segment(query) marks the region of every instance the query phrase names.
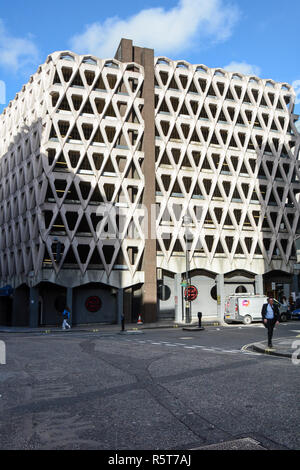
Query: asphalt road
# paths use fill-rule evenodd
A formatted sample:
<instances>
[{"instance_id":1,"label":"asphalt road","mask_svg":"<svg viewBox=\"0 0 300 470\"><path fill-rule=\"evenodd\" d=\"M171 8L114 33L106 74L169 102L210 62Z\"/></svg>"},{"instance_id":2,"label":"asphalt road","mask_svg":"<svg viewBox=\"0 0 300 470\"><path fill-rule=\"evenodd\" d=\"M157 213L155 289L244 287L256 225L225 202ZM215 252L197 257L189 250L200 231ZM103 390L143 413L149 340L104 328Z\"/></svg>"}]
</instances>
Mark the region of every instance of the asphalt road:
<instances>
[{"instance_id":1,"label":"asphalt road","mask_svg":"<svg viewBox=\"0 0 300 470\"><path fill-rule=\"evenodd\" d=\"M294 365L290 359L256 354L247 349L247 345L265 339L266 331L262 324L248 326L207 327L201 332L187 332L180 328L148 330L134 334L67 332L54 334L1 334L0 339L6 342L7 364L0 366L0 449L30 449L167 450L186 450L206 447L225 448L245 448L250 444L265 449L300 449L299 376L300 366ZM273 337L297 337L300 333L300 322L290 322L278 326Z\"/></svg>"}]
</instances>

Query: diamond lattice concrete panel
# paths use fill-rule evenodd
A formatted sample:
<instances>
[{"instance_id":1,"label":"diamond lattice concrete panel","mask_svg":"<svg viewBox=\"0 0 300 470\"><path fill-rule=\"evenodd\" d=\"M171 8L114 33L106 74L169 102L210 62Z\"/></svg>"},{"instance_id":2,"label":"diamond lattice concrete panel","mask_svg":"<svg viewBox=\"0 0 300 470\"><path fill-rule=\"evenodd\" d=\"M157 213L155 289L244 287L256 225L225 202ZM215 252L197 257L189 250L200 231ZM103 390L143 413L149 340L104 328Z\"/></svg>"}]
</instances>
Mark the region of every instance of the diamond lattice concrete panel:
<instances>
[{"instance_id":1,"label":"diamond lattice concrete panel","mask_svg":"<svg viewBox=\"0 0 300 470\"><path fill-rule=\"evenodd\" d=\"M218 69L210 69L202 65L192 65L183 61L174 62L167 58L156 58L155 72L157 201L159 208L157 231L159 236L160 266L183 272L185 263L183 255L187 248L183 219L186 214L191 217L189 228L194 237L189 244L191 268L205 268L218 272L224 272L239 268L262 273L271 269L291 269L290 259L294 252L295 233L299 231L299 201L296 194L300 192L300 178L298 161L299 141L294 123L297 117L292 114L295 93L289 85L231 73Z\"/></svg>"},{"instance_id":2,"label":"diamond lattice concrete panel","mask_svg":"<svg viewBox=\"0 0 300 470\"><path fill-rule=\"evenodd\" d=\"M1 195L0 199L1 249L0 258L2 279L14 277L16 286L25 281L30 271L37 275L42 268L53 267L57 275L63 266L77 268L84 275L89 267L98 268L104 279L108 278L114 265L130 272L130 281L134 282L144 248L144 237L138 205L142 203L144 180L142 168L144 158L143 147L144 122L142 115L143 104L142 89L144 78L143 68L135 64L123 64L115 60L100 60L94 57L58 52L49 56L46 62L10 104L0 119L1 144ZM115 230L109 234L107 230L120 224L123 212L126 216L122 226L122 232L117 235ZM117 218L114 213L117 207L120 211Z\"/></svg>"},{"instance_id":3,"label":"diamond lattice concrete panel","mask_svg":"<svg viewBox=\"0 0 300 470\"><path fill-rule=\"evenodd\" d=\"M49 57L0 117L0 266L2 283L9 281L17 287L34 277L36 283L42 280L42 268L54 269L53 282L62 282L63 267L77 270L87 283L92 272L97 274L92 280L109 283L116 272L113 285L122 287L143 283L142 261L145 244L142 204L145 184L143 143L145 127L143 108L144 68L134 63L124 63L66 52L56 52ZM158 209L156 224L158 239L157 266L176 272L183 272L185 267L184 253L187 247L183 219L187 213L191 218L189 228L193 235L190 248L190 268L204 268L217 273L228 272L238 268L261 274L272 269L291 271L295 237L299 230L299 205L300 179L298 158L299 136L294 124L296 117L293 113L295 93L289 85L227 72L158 57L155 61L155 117L156 201ZM108 234L117 223L119 229L117 238ZM121 209L117 217L113 217L115 208Z\"/></svg>"}]
</instances>

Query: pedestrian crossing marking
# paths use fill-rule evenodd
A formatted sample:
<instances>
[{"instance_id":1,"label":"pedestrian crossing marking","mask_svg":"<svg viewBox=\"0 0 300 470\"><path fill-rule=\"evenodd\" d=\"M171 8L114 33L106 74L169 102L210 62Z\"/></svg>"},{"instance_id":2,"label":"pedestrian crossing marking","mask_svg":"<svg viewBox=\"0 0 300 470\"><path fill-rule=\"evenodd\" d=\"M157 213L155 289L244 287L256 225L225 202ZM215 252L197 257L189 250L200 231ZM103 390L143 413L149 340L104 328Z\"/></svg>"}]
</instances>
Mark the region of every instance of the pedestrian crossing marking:
<instances>
[{"instance_id":1,"label":"pedestrian crossing marking","mask_svg":"<svg viewBox=\"0 0 300 470\"><path fill-rule=\"evenodd\" d=\"M243 349L227 349L216 347L206 347L202 345L187 345L184 343L172 343L164 341L160 341L144 340L143 341L135 339L122 339L125 341L137 344L145 344L162 346L171 347L183 347L184 349L188 349L204 351L210 352L218 354L235 354L239 353L246 354L254 354L247 351ZM194 339L189 337L184 339Z\"/></svg>"}]
</instances>

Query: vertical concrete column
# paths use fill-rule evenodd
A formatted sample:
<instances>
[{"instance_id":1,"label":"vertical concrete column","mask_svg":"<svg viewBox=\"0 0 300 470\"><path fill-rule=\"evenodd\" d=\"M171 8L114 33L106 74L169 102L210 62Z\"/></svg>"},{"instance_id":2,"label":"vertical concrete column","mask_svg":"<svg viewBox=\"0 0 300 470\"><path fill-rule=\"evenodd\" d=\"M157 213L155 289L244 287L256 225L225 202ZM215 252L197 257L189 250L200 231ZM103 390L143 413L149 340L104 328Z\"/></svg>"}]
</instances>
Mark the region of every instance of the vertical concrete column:
<instances>
[{"instance_id":1,"label":"vertical concrete column","mask_svg":"<svg viewBox=\"0 0 300 470\"><path fill-rule=\"evenodd\" d=\"M29 304L29 327L34 328L38 327L39 325L39 288L37 287L30 287Z\"/></svg>"},{"instance_id":2,"label":"vertical concrete column","mask_svg":"<svg viewBox=\"0 0 300 470\"><path fill-rule=\"evenodd\" d=\"M224 274L220 274L216 276L217 296L217 317L219 322L223 325L225 324L224 320L225 304L225 293L224 278Z\"/></svg>"},{"instance_id":3,"label":"vertical concrete column","mask_svg":"<svg viewBox=\"0 0 300 470\"><path fill-rule=\"evenodd\" d=\"M121 288L119 288L117 294L117 323L120 324L121 324L121 320L123 313L123 289Z\"/></svg>"},{"instance_id":4,"label":"vertical concrete column","mask_svg":"<svg viewBox=\"0 0 300 470\"><path fill-rule=\"evenodd\" d=\"M264 294L263 283L263 276L260 274L259 274L255 276L255 293L263 295Z\"/></svg>"},{"instance_id":5,"label":"vertical concrete column","mask_svg":"<svg viewBox=\"0 0 300 470\"><path fill-rule=\"evenodd\" d=\"M180 323L184 322L183 315L183 310L182 293L182 289L181 285L182 277L181 273L177 273L179 274L175 274L175 322Z\"/></svg>"},{"instance_id":6,"label":"vertical concrete column","mask_svg":"<svg viewBox=\"0 0 300 470\"><path fill-rule=\"evenodd\" d=\"M133 41L128 39L122 38L120 42L119 46L115 55L115 59L116 59L121 62L132 62L133 60Z\"/></svg>"},{"instance_id":7,"label":"vertical concrete column","mask_svg":"<svg viewBox=\"0 0 300 470\"><path fill-rule=\"evenodd\" d=\"M66 297L66 303L67 305L70 309L70 314L69 323L71 327L73 324L73 288L69 287L67 288Z\"/></svg>"},{"instance_id":8,"label":"vertical concrete column","mask_svg":"<svg viewBox=\"0 0 300 470\"><path fill-rule=\"evenodd\" d=\"M144 86L143 90L144 104L144 110L143 114L145 126L144 137L144 153L145 155L144 164L145 186L143 203L146 207L148 215L148 233L145 242L144 260L143 267L144 272L143 301L144 322L155 322L157 319L157 283L156 260L156 238L152 236L152 229L151 225L152 219L151 214L151 210L155 203L155 131L154 83L154 51L151 49L142 49L142 64L144 67Z\"/></svg>"},{"instance_id":9,"label":"vertical concrete column","mask_svg":"<svg viewBox=\"0 0 300 470\"><path fill-rule=\"evenodd\" d=\"M143 92L144 106L143 110L144 130L143 150L144 152L144 165L143 169L145 181L143 203L146 210L147 230L145 236L145 245L142 269L144 272L144 284L142 289L143 319L144 323L157 321L157 285L156 262L156 238L151 236L152 232L151 221L152 221L151 210L156 201L155 196L155 115L154 92L154 49L135 47L131 40L122 38L116 53L115 58L120 61L125 62L136 62L144 67L144 79Z\"/></svg>"}]
</instances>

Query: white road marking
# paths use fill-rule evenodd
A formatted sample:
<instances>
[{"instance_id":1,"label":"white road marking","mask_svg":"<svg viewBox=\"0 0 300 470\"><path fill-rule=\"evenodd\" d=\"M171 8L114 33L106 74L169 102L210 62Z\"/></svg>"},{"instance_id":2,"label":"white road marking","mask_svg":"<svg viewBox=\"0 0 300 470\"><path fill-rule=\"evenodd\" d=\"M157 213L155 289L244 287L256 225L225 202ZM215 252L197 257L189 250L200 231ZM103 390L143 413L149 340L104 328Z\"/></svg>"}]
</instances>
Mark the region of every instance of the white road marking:
<instances>
[{"instance_id":1,"label":"white road marking","mask_svg":"<svg viewBox=\"0 0 300 470\"><path fill-rule=\"evenodd\" d=\"M235 354L240 353L250 355L262 355L258 353L245 350L251 345L244 345L241 349L231 350L224 349L217 347L206 347L202 345L187 345L183 343L170 343L163 341L159 342L155 342L150 340L143 341L135 339L124 339L128 342L133 342L137 344L143 344L147 342L148 344L155 345L171 347L182 347L185 349L201 349L201 351L205 351L214 353L218 354L222 353L223 354ZM192 337L187 339L193 339Z\"/></svg>"}]
</instances>

